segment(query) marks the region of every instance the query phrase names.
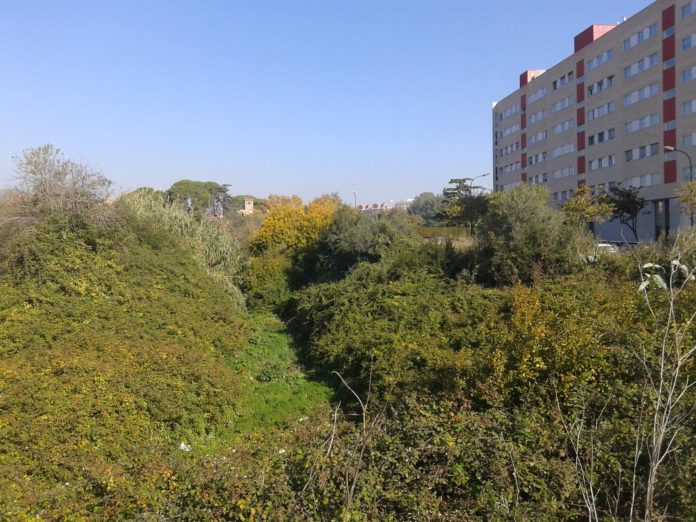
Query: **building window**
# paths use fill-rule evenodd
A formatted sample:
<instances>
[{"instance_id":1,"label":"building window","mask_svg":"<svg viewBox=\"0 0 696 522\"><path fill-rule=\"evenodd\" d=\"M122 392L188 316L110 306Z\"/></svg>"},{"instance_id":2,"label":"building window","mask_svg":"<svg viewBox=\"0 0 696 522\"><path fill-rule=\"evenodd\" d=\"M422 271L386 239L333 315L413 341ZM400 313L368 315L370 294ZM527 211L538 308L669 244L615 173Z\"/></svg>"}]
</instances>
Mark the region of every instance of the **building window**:
<instances>
[{"instance_id":1,"label":"building window","mask_svg":"<svg viewBox=\"0 0 696 522\"><path fill-rule=\"evenodd\" d=\"M590 121L603 117L607 115L615 110L615 102L611 101L607 103L593 109L587 112L587 116Z\"/></svg>"},{"instance_id":2,"label":"building window","mask_svg":"<svg viewBox=\"0 0 696 522\"><path fill-rule=\"evenodd\" d=\"M685 50L689 49L695 45L696 45L696 33L694 33L682 39L682 49Z\"/></svg>"},{"instance_id":3,"label":"building window","mask_svg":"<svg viewBox=\"0 0 696 522\"><path fill-rule=\"evenodd\" d=\"M695 12L696 12L696 0L692 0L692 1L682 7L681 10L682 18L685 18L691 15Z\"/></svg>"},{"instance_id":4,"label":"building window","mask_svg":"<svg viewBox=\"0 0 696 522\"><path fill-rule=\"evenodd\" d=\"M502 131L502 137L504 138L520 130L520 125L521 124L517 123L507 128Z\"/></svg>"},{"instance_id":5,"label":"building window","mask_svg":"<svg viewBox=\"0 0 696 522\"><path fill-rule=\"evenodd\" d=\"M659 90L659 83L655 83L636 90L624 96L624 106L626 107L647 99L658 94Z\"/></svg>"},{"instance_id":6,"label":"building window","mask_svg":"<svg viewBox=\"0 0 696 522\"><path fill-rule=\"evenodd\" d=\"M586 67L587 71L591 71L609 60L613 57L613 49L609 49L595 57L587 61Z\"/></svg>"},{"instance_id":7,"label":"building window","mask_svg":"<svg viewBox=\"0 0 696 522\"><path fill-rule=\"evenodd\" d=\"M588 87L588 96L592 96L607 89L613 85L614 81L614 75L609 76L596 82Z\"/></svg>"},{"instance_id":8,"label":"building window","mask_svg":"<svg viewBox=\"0 0 696 522\"><path fill-rule=\"evenodd\" d=\"M534 134L529 135L528 142L531 145L545 141L547 139L548 131L544 130L545 131L541 131Z\"/></svg>"},{"instance_id":9,"label":"building window","mask_svg":"<svg viewBox=\"0 0 696 522\"><path fill-rule=\"evenodd\" d=\"M574 96L569 96L557 102L552 105L552 113L556 113L573 105L574 101Z\"/></svg>"},{"instance_id":10,"label":"building window","mask_svg":"<svg viewBox=\"0 0 696 522\"><path fill-rule=\"evenodd\" d=\"M553 90L556 90L574 81L574 73L571 71L563 75L558 80L554 80L552 83Z\"/></svg>"},{"instance_id":11,"label":"building window","mask_svg":"<svg viewBox=\"0 0 696 522\"><path fill-rule=\"evenodd\" d=\"M682 143L683 147L690 147L696 145L696 133L690 133L692 134L684 135L682 138Z\"/></svg>"},{"instance_id":12,"label":"building window","mask_svg":"<svg viewBox=\"0 0 696 522\"><path fill-rule=\"evenodd\" d=\"M561 179L567 177L573 176L575 173L575 166L566 166L568 167L561 168L553 171L551 176L555 179Z\"/></svg>"},{"instance_id":13,"label":"building window","mask_svg":"<svg viewBox=\"0 0 696 522\"><path fill-rule=\"evenodd\" d=\"M683 71L682 72L682 82L685 83L690 81L696 78L696 66L694 66L690 68Z\"/></svg>"},{"instance_id":14,"label":"building window","mask_svg":"<svg viewBox=\"0 0 696 522\"><path fill-rule=\"evenodd\" d=\"M592 171L610 167L615 164L615 156L611 155L591 160L588 163L588 170Z\"/></svg>"},{"instance_id":15,"label":"building window","mask_svg":"<svg viewBox=\"0 0 696 522\"><path fill-rule=\"evenodd\" d=\"M553 134L556 135L571 129L574 127L574 119L571 118L554 126L552 129Z\"/></svg>"},{"instance_id":16,"label":"building window","mask_svg":"<svg viewBox=\"0 0 696 522\"><path fill-rule=\"evenodd\" d=\"M542 110L530 115L528 120L530 125L536 123L540 121L546 116L546 110Z\"/></svg>"},{"instance_id":17,"label":"building window","mask_svg":"<svg viewBox=\"0 0 696 522\"><path fill-rule=\"evenodd\" d=\"M624 50L628 50L636 46L652 37L656 35L657 31L657 24L655 23L647 27L642 30L635 33L630 37L624 40Z\"/></svg>"},{"instance_id":18,"label":"building window","mask_svg":"<svg viewBox=\"0 0 696 522\"><path fill-rule=\"evenodd\" d=\"M682 104L682 114L684 115L688 115L693 113L696 112L696 100L691 100Z\"/></svg>"},{"instance_id":19,"label":"building window","mask_svg":"<svg viewBox=\"0 0 696 522\"><path fill-rule=\"evenodd\" d=\"M547 160L547 152L545 151L546 152L538 153L529 156L528 160L530 166L544 162Z\"/></svg>"},{"instance_id":20,"label":"building window","mask_svg":"<svg viewBox=\"0 0 696 522\"><path fill-rule=\"evenodd\" d=\"M572 142L563 145L559 147L554 148L552 152L552 157L556 158L557 157L570 153L575 151L575 146Z\"/></svg>"},{"instance_id":21,"label":"building window","mask_svg":"<svg viewBox=\"0 0 696 522\"><path fill-rule=\"evenodd\" d=\"M501 113L500 120L505 119L517 113L520 109L519 104L515 103L510 107L505 110Z\"/></svg>"},{"instance_id":22,"label":"building window","mask_svg":"<svg viewBox=\"0 0 696 522\"><path fill-rule=\"evenodd\" d=\"M625 78L630 78L653 67L657 65L658 60L657 53L653 53L652 55L636 62L627 67L624 68L624 72Z\"/></svg>"},{"instance_id":23,"label":"building window","mask_svg":"<svg viewBox=\"0 0 696 522\"><path fill-rule=\"evenodd\" d=\"M626 159L627 162L635 161L650 157L658 154L659 148L659 143L654 143L649 145L646 145L629 150L625 151Z\"/></svg>"},{"instance_id":24,"label":"building window","mask_svg":"<svg viewBox=\"0 0 696 522\"><path fill-rule=\"evenodd\" d=\"M656 173L640 176L632 177L628 183L630 187L638 188L652 186L660 184L660 175Z\"/></svg>"},{"instance_id":25,"label":"building window","mask_svg":"<svg viewBox=\"0 0 696 522\"><path fill-rule=\"evenodd\" d=\"M547 95L547 87L543 87L538 90L529 96L528 101L530 105L541 99Z\"/></svg>"},{"instance_id":26,"label":"building window","mask_svg":"<svg viewBox=\"0 0 696 522\"><path fill-rule=\"evenodd\" d=\"M588 139L588 146L592 146L614 139L615 135L615 128L610 128L589 136Z\"/></svg>"},{"instance_id":27,"label":"building window","mask_svg":"<svg viewBox=\"0 0 696 522\"><path fill-rule=\"evenodd\" d=\"M631 121L624 124L624 130L625 134L631 134L658 124L659 122L659 113L655 113L650 115L639 118Z\"/></svg>"}]
</instances>

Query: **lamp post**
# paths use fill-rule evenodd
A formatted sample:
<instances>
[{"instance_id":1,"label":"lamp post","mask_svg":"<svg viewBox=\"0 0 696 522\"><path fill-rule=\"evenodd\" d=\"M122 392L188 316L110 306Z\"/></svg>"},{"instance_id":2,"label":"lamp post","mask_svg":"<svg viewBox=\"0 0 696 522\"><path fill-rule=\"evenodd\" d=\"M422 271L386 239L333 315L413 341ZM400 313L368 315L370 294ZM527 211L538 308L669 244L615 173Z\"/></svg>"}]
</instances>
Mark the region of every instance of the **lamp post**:
<instances>
[{"instance_id":1,"label":"lamp post","mask_svg":"<svg viewBox=\"0 0 696 522\"><path fill-rule=\"evenodd\" d=\"M664 152L679 152L685 155L689 162L689 182L693 182L693 162L691 156L685 151L672 146L664 146ZM692 210L690 213L690 224L693 228L694 224L694 214Z\"/></svg>"},{"instance_id":2,"label":"lamp post","mask_svg":"<svg viewBox=\"0 0 696 522\"><path fill-rule=\"evenodd\" d=\"M357 196L356 191L353 191L354 199L354 208L357 208Z\"/></svg>"}]
</instances>

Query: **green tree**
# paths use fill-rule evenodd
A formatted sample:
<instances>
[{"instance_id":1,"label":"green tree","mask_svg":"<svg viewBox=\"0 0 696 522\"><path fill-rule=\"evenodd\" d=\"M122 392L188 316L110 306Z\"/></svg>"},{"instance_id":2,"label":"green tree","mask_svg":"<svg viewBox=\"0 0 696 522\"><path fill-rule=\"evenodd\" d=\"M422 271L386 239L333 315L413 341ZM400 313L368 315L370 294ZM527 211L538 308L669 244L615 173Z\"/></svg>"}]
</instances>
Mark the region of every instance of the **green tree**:
<instances>
[{"instance_id":1,"label":"green tree","mask_svg":"<svg viewBox=\"0 0 696 522\"><path fill-rule=\"evenodd\" d=\"M593 195L589 187L585 183L576 189L574 196L563 205L562 209L567 218L574 222L588 225L592 223L602 223L614 214L614 207L605 192Z\"/></svg>"},{"instance_id":2,"label":"green tree","mask_svg":"<svg viewBox=\"0 0 696 522\"><path fill-rule=\"evenodd\" d=\"M176 181L167 191L167 196L172 201L177 201L186 202L189 196L193 205L193 212L195 216L199 218L203 216L207 210L212 206L217 196L222 198L225 211L229 206L229 198L228 193L229 185L221 185L215 182L206 182L187 180Z\"/></svg>"},{"instance_id":3,"label":"green tree","mask_svg":"<svg viewBox=\"0 0 696 522\"><path fill-rule=\"evenodd\" d=\"M448 187L443 190L444 202L444 214L456 223L464 224L468 226L470 234L474 236L476 231L476 227L485 214L488 206L488 198L485 192L485 188L473 184L476 178L460 178L456 179L452 179L448 182L454 187Z\"/></svg>"},{"instance_id":4,"label":"green tree","mask_svg":"<svg viewBox=\"0 0 696 522\"><path fill-rule=\"evenodd\" d=\"M618 219L621 224L625 225L630 229L634 236L637 242L639 239L637 229L637 219L639 214L646 204L645 199L639 195L640 191L640 187L630 187L624 188L617 184L611 191L608 196L609 201L614 207L613 219Z\"/></svg>"},{"instance_id":5,"label":"green tree","mask_svg":"<svg viewBox=\"0 0 696 522\"><path fill-rule=\"evenodd\" d=\"M414 199L408 210L410 214L421 216L426 224L431 224L442 216L444 197L441 195L437 195L431 192L423 192L414 198Z\"/></svg>"}]
</instances>

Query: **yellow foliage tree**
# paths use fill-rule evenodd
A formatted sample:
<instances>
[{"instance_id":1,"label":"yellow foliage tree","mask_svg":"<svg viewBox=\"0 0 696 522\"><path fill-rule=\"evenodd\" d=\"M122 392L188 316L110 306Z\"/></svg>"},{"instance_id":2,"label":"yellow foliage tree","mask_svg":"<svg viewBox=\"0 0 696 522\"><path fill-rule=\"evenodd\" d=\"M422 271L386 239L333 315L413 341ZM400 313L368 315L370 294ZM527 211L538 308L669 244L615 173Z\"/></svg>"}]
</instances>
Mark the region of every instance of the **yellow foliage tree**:
<instances>
[{"instance_id":1,"label":"yellow foliage tree","mask_svg":"<svg viewBox=\"0 0 696 522\"><path fill-rule=\"evenodd\" d=\"M340 199L334 195L324 195L314 199L306 207L299 196L287 196L271 195L268 199L268 212L261 226L252 239L251 246L256 252L262 252L274 248L278 248L291 252L296 252L309 246L317 241L330 224L334 214L341 204Z\"/></svg>"}]
</instances>

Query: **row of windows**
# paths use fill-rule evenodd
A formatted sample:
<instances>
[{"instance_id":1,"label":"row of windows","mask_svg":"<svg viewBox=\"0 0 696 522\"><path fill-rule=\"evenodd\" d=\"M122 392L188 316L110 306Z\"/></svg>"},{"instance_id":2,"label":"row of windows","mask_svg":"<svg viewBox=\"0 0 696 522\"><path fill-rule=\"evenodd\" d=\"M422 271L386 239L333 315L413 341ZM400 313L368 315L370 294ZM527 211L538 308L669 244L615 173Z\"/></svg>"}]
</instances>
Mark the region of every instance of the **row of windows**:
<instances>
[{"instance_id":1,"label":"row of windows","mask_svg":"<svg viewBox=\"0 0 696 522\"><path fill-rule=\"evenodd\" d=\"M543 87L538 90L529 96L528 101L530 105L534 103L547 95L547 91L546 87Z\"/></svg>"},{"instance_id":2,"label":"row of windows","mask_svg":"<svg viewBox=\"0 0 696 522\"><path fill-rule=\"evenodd\" d=\"M646 145L629 150L625 151L626 162L630 162L646 158L658 154L659 150L659 143L654 143L649 145Z\"/></svg>"},{"instance_id":3,"label":"row of windows","mask_svg":"<svg viewBox=\"0 0 696 522\"><path fill-rule=\"evenodd\" d=\"M615 102L611 101L607 103L599 106L587 112L587 116L590 121L592 121L605 116L615 111Z\"/></svg>"},{"instance_id":4,"label":"row of windows","mask_svg":"<svg viewBox=\"0 0 696 522\"><path fill-rule=\"evenodd\" d=\"M554 80L552 83L553 90L556 90L561 87L574 81L574 74L572 70L559 78L558 80Z\"/></svg>"},{"instance_id":5,"label":"row of windows","mask_svg":"<svg viewBox=\"0 0 696 522\"><path fill-rule=\"evenodd\" d=\"M653 53L653 54L632 64L629 66L624 68L624 74L625 78L629 78L634 76L651 68L657 65L658 61L657 53Z\"/></svg>"},{"instance_id":6,"label":"row of windows","mask_svg":"<svg viewBox=\"0 0 696 522\"><path fill-rule=\"evenodd\" d=\"M598 81L591 85L587 87L588 96L592 96L607 89L613 85L614 81L614 74L607 77Z\"/></svg>"},{"instance_id":7,"label":"row of windows","mask_svg":"<svg viewBox=\"0 0 696 522\"><path fill-rule=\"evenodd\" d=\"M516 123L502 131L502 137L504 138L520 130L520 123Z\"/></svg>"},{"instance_id":8,"label":"row of windows","mask_svg":"<svg viewBox=\"0 0 696 522\"><path fill-rule=\"evenodd\" d=\"M575 166L568 166L552 171L552 175L554 179L561 179L566 177L575 176Z\"/></svg>"},{"instance_id":9,"label":"row of windows","mask_svg":"<svg viewBox=\"0 0 696 522\"><path fill-rule=\"evenodd\" d=\"M645 175L633 177L628 183L629 186L637 188L652 186L657 185L661 183L660 174L655 173Z\"/></svg>"},{"instance_id":10,"label":"row of windows","mask_svg":"<svg viewBox=\"0 0 696 522\"><path fill-rule=\"evenodd\" d=\"M519 160L516 162L512 163L500 168L501 173L505 174L519 170L521 168L521 164Z\"/></svg>"},{"instance_id":11,"label":"row of windows","mask_svg":"<svg viewBox=\"0 0 696 522\"><path fill-rule=\"evenodd\" d=\"M499 148L499 152L498 157L503 157L513 153L519 150L520 142L516 142L500 149Z\"/></svg>"},{"instance_id":12,"label":"row of windows","mask_svg":"<svg viewBox=\"0 0 696 522\"><path fill-rule=\"evenodd\" d=\"M694 33L682 39L682 49L685 50L689 49L694 46L696 45L696 33Z\"/></svg>"},{"instance_id":13,"label":"row of windows","mask_svg":"<svg viewBox=\"0 0 696 522\"><path fill-rule=\"evenodd\" d=\"M598 158L588 161L588 170L592 171L610 167L616 163L614 154Z\"/></svg>"},{"instance_id":14,"label":"row of windows","mask_svg":"<svg viewBox=\"0 0 696 522\"><path fill-rule=\"evenodd\" d=\"M534 124L542 120L546 115L546 111L545 110L541 110L529 116L529 124Z\"/></svg>"},{"instance_id":15,"label":"row of windows","mask_svg":"<svg viewBox=\"0 0 696 522\"><path fill-rule=\"evenodd\" d=\"M547 139L548 133L548 131L544 130L545 131L541 131L534 134L529 135L528 139L528 143L531 145L542 142Z\"/></svg>"},{"instance_id":16,"label":"row of windows","mask_svg":"<svg viewBox=\"0 0 696 522\"><path fill-rule=\"evenodd\" d=\"M608 49L595 57L587 61L586 67L587 71L592 71L600 65L610 60L613 56L613 49Z\"/></svg>"},{"instance_id":17,"label":"row of windows","mask_svg":"<svg viewBox=\"0 0 696 522\"><path fill-rule=\"evenodd\" d=\"M649 98L658 94L659 90L659 84L655 83L650 85L640 88L624 96L623 102L625 107L629 106Z\"/></svg>"},{"instance_id":18,"label":"row of windows","mask_svg":"<svg viewBox=\"0 0 696 522\"><path fill-rule=\"evenodd\" d=\"M588 146L592 146L614 139L615 135L615 128L610 128L589 136L588 139Z\"/></svg>"},{"instance_id":19,"label":"row of windows","mask_svg":"<svg viewBox=\"0 0 696 522\"><path fill-rule=\"evenodd\" d=\"M553 199L558 202L564 202L573 197L574 193L574 189L568 189L570 190L566 190L559 192L557 192L553 193Z\"/></svg>"},{"instance_id":20,"label":"row of windows","mask_svg":"<svg viewBox=\"0 0 696 522\"><path fill-rule=\"evenodd\" d=\"M574 128L574 120L575 119L571 118L554 126L552 129L553 134L556 135L571 129Z\"/></svg>"},{"instance_id":21,"label":"row of windows","mask_svg":"<svg viewBox=\"0 0 696 522\"><path fill-rule=\"evenodd\" d=\"M549 174L545 173L544 174L534 175L535 176L530 176L527 181L530 184L543 184L548 182L548 175Z\"/></svg>"},{"instance_id":22,"label":"row of windows","mask_svg":"<svg viewBox=\"0 0 696 522\"><path fill-rule=\"evenodd\" d=\"M650 115L635 119L631 121L624 124L624 134L630 134L645 129L658 124L659 122L659 113L655 113Z\"/></svg>"},{"instance_id":23,"label":"row of windows","mask_svg":"<svg viewBox=\"0 0 696 522\"><path fill-rule=\"evenodd\" d=\"M547 152L545 151L543 152L534 154L529 156L528 160L529 164L529 165L533 165L541 163L547 160Z\"/></svg>"},{"instance_id":24,"label":"row of windows","mask_svg":"<svg viewBox=\"0 0 696 522\"><path fill-rule=\"evenodd\" d=\"M628 50L636 46L652 37L656 35L657 31L657 24L653 23L647 27L642 30L635 33L630 37L624 40L623 44L624 46L624 50Z\"/></svg>"},{"instance_id":25,"label":"row of windows","mask_svg":"<svg viewBox=\"0 0 696 522\"><path fill-rule=\"evenodd\" d=\"M557 157L570 153L575 151L575 144L571 142L558 147L554 148L552 152L552 157L556 158Z\"/></svg>"},{"instance_id":26,"label":"row of windows","mask_svg":"<svg viewBox=\"0 0 696 522\"><path fill-rule=\"evenodd\" d=\"M552 105L552 113L556 113L573 105L574 103L574 96L571 95L557 102Z\"/></svg>"},{"instance_id":27,"label":"row of windows","mask_svg":"<svg viewBox=\"0 0 696 522\"><path fill-rule=\"evenodd\" d=\"M501 113L500 114L500 118L501 120L519 112L520 108L519 104L517 103L516 103L506 109Z\"/></svg>"}]
</instances>

